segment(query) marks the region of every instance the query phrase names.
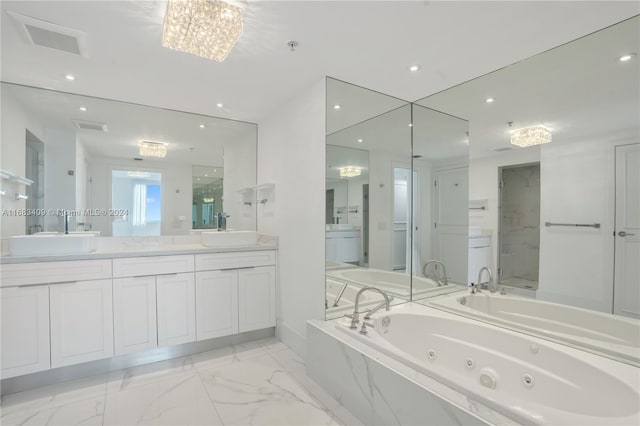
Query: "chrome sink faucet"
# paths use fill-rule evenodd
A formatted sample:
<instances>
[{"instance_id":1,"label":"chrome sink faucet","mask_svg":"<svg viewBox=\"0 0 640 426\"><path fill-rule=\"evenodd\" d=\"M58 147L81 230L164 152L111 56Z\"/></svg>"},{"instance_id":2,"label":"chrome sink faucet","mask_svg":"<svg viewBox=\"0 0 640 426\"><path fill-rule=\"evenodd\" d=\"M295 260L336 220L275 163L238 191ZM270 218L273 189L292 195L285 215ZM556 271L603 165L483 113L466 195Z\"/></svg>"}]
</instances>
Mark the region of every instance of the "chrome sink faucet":
<instances>
[{"instance_id":1,"label":"chrome sink faucet","mask_svg":"<svg viewBox=\"0 0 640 426\"><path fill-rule=\"evenodd\" d=\"M355 300L355 305L350 327L352 329L357 329L357 325L359 322L359 315L358 311L359 307L359 299L362 293L369 290L374 291L380 293L384 297L385 301L385 307L386 311L390 311L390 299L388 295L383 291L378 288L374 287L365 287L360 289L356 295Z\"/></svg>"},{"instance_id":2,"label":"chrome sink faucet","mask_svg":"<svg viewBox=\"0 0 640 426\"><path fill-rule=\"evenodd\" d=\"M446 272L446 268L443 262L436 260L430 260L425 263L425 264L423 268L423 276L427 277L428 279L427 269L430 264L440 265L442 268L442 272L441 274L439 269L437 279L438 286L447 285L448 281Z\"/></svg>"},{"instance_id":3,"label":"chrome sink faucet","mask_svg":"<svg viewBox=\"0 0 640 426\"><path fill-rule=\"evenodd\" d=\"M496 291L496 287L491 270L487 267L486 266L482 268L481 268L478 274L477 285L478 285L478 289L482 287L481 283L482 275L483 272L486 271L488 275L489 281L488 279L487 287L492 294Z\"/></svg>"}]
</instances>

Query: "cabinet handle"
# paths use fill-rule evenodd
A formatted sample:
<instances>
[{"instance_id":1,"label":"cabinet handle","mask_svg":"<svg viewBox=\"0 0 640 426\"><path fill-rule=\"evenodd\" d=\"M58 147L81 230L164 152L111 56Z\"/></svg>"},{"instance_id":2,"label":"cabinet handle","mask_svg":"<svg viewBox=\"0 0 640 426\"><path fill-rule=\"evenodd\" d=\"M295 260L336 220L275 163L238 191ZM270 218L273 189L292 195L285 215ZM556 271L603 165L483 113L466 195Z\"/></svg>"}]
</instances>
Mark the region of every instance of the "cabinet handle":
<instances>
[{"instance_id":1,"label":"cabinet handle","mask_svg":"<svg viewBox=\"0 0 640 426\"><path fill-rule=\"evenodd\" d=\"M70 284L74 284L78 282L76 281L62 281L58 282L52 282L40 283L30 284L20 285L16 287L18 288L31 287L35 286L50 285Z\"/></svg>"},{"instance_id":2,"label":"cabinet handle","mask_svg":"<svg viewBox=\"0 0 640 426\"><path fill-rule=\"evenodd\" d=\"M228 268L220 269L220 271L225 271L242 270L251 269L255 269L255 266L252 266L248 267L242 267Z\"/></svg>"}]
</instances>

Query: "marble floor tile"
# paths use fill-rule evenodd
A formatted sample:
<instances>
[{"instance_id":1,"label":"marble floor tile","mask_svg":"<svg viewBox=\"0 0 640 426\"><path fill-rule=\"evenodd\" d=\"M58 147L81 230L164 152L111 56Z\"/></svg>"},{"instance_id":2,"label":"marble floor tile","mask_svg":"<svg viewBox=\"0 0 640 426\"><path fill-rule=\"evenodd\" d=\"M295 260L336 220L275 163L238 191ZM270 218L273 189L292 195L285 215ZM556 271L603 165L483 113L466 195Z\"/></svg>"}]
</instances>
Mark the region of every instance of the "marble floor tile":
<instances>
[{"instance_id":1,"label":"marble floor tile","mask_svg":"<svg viewBox=\"0 0 640 426\"><path fill-rule=\"evenodd\" d=\"M68 425L72 424L87 425L102 425L106 393L107 375L103 374L78 380L71 381L4 396L1 401L0 414L0 425Z\"/></svg>"},{"instance_id":2,"label":"marble floor tile","mask_svg":"<svg viewBox=\"0 0 640 426\"><path fill-rule=\"evenodd\" d=\"M328 408L321 405L313 398L295 381L287 370L282 368L274 358L267 354L266 355L241 362L224 365L201 374L212 401L224 424L325 425L336 424Z\"/></svg>"},{"instance_id":3,"label":"marble floor tile","mask_svg":"<svg viewBox=\"0 0 640 426\"><path fill-rule=\"evenodd\" d=\"M200 377L195 370L188 371L176 371L167 374L149 373L135 376L124 386L110 388L106 395L104 421L104 425L218 425L222 424L204 386Z\"/></svg>"},{"instance_id":4,"label":"marble floor tile","mask_svg":"<svg viewBox=\"0 0 640 426\"><path fill-rule=\"evenodd\" d=\"M6 396L1 399L0 424L5 425L200 425L360 425L359 421L306 375L304 361L276 338L269 338L184 357L133 367L75 381L62 383Z\"/></svg>"}]
</instances>

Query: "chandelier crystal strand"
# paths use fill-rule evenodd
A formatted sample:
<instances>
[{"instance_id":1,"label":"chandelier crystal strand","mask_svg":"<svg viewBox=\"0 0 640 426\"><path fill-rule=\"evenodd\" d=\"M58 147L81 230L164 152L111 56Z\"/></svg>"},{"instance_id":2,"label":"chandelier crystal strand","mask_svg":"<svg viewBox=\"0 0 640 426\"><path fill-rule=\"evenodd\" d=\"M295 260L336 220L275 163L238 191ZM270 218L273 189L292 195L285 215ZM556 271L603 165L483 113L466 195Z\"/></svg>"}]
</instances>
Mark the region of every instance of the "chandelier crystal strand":
<instances>
[{"instance_id":1,"label":"chandelier crystal strand","mask_svg":"<svg viewBox=\"0 0 640 426\"><path fill-rule=\"evenodd\" d=\"M243 21L243 6L238 3L233 4L222 0L168 0L164 23L162 45L165 47L221 62L225 60L241 33Z\"/></svg>"},{"instance_id":2,"label":"chandelier crystal strand","mask_svg":"<svg viewBox=\"0 0 640 426\"><path fill-rule=\"evenodd\" d=\"M548 143L552 142L552 135L550 130L543 126L534 126L532 127L514 130L511 135L511 144L521 147L526 147Z\"/></svg>"}]
</instances>

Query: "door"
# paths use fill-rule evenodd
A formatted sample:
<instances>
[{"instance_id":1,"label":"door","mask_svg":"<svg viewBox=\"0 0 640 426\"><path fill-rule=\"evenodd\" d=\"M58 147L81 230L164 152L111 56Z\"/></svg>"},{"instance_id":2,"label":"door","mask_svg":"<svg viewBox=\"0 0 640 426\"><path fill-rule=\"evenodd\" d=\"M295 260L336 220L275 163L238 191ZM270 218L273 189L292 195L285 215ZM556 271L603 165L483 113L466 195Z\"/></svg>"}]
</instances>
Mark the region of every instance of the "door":
<instances>
[{"instance_id":1,"label":"door","mask_svg":"<svg viewBox=\"0 0 640 426\"><path fill-rule=\"evenodd\" d=\"M640 144L616 146L616 187L615 192L616 196L615 229L615 246L614 305L614 314L623 315L640 319L640 262L637 261L640 257Z\"/></svg>"},{"instance_id":2,"label":"door","mask_svg":"<svg viewBox=\"0 0 640 426\"><path fill-rule=\"evenodd\" d=\"M369 250L369 184L362 184L362 192L363 196L362 207L362 240L363 266L368 266L369 260L368 252Z\"/></svg>"},{"instance_id":3,"label":"door","mask_svg":"<svg viewBox=\"0 0 640 426\"><path fill-rule=\"evenodd\" d=\"M266 328L275 326L275 266L266 266L240 270L238 272L239 304L239 331L242 332Z\"/></svg>"},{"instance_id":4,"label":"door","mask_svg":"<svg viewBox=\"0 0 640 426\"><path fill-rule=\"evenodd\" d=\"M466 284L467 279L468 233L468 168L463 168L436 171L435 181L434 224L434 258L444 263L449 276L449 281L460 284Z\"/></svg>"},{"instance_id":5,"label":"door","mask_svg":"<svg viewBox=\"0 0 640 426\"><path fill-rule=\"evenodd\" d=\"M203 340L226 335L236 334L238 330L238 270L228 270L226 271L205 271L196 273L196 318L197 340Z\"/></svg>"},{"instance_id":6,"label":"door","mask_svg":"<svg viewBox=\"0 0 640 426\"><path fill-rule=\"evenodd\" d=\"M392 269L396 271L406 271L408 266L407 256L409 252L407 243L410 239L410 225L409 221L411 185L410 183L411 169L397 167L393 169L394 176L393 199L393 215L392 238Z\"/></svg>"},{"instance_id":7,"label":"door","mask_svg":"<svg viewBox=\"0 0 640 426\"><path fill-rule=\"evenodd\" d=\"M334 189L326 189L325 218L325 223L330 224L334 223L335 218L334 217Z\"/></svg>"},{"instance_id":8,"label":"door","mask_svg":"<svg viewBox=\"0 0 640 426\"><path fill-rule=\"evenodd\" d=\"M113 356L112 280L95 280L51 285L50 291L51 337L51 364L53 368L106 358Z\"/></svg>"},{"instance_id":9,"label":"door","mask_svg":"<svg viewBox=\"0 0 640 426\"><path fill-rule=\"evenodd\" d=\"M134 352L149 350L156 348L157 344L156 297L156 276L146 276L144 277L116 278L113 282L114 328L114 337L115 355L119 355Z\"/></svg>"},{"instance_id":10,"label":"door","mask_svg":"<svg viewBox=\"0 0 640 426\"><path fill-rule=\"evenodd\" d=\"M158 341L158 346L164 346L180 344L195 341L196 336L195 282L193 273L183 273L179 274L160 275L156 277L157 303Z\"/></svg>"},{"instance_id":11,"label":"door","mask_svg":"<svg viewBox=\"0 0 640 426\"><path fill-rule=\"evenodd\" d=\"M0 289L1 309L1 349L0 353L1 377L3 379L44 370L50 368L49 313L49 285L6 288Z\"/></svg>"}]
</instances>

